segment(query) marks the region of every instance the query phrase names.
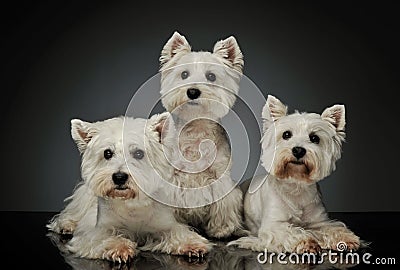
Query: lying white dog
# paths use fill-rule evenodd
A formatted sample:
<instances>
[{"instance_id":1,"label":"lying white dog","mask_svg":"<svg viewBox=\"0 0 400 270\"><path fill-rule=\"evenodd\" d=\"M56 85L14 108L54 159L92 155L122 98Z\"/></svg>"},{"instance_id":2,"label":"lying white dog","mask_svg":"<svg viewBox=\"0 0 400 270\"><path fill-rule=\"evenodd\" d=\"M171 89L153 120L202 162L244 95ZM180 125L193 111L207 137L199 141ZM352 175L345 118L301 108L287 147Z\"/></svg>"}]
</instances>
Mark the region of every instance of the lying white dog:
<instances>
[{"instance_id":1,"label":"lying white dog","mask_svg":"<svg viewBox=\"0 0 400 270\"><path fill-rule=\"evenodd\" d=\"M172 177L173 170L165 159L160 141L159 126L169 114L165 113L160 115L155 115L148 120L136 118L118 117L93 123L86 122L76 119L72 120L72 136L82 155L82 162L81 169L83 182L78 186L65 209L47 225L50 230L60 233L73 233L73 237L65 246L68 251L79 257L95 259L105 259L117 262L125 262L136 255L138 244L141 250L147 250L179 255L201 256L209 251L212 245L209 241L190 229L186 224L179 223L175 220L173 209L157 202L148 196L163 191L158 189L157 182L159 177L148 159L154 159L165 173L169 172ZM144 189L151 194L146 194L139 188L137 182L140 178L140 184L146 183Z\"/></svg>"},{"instance_id":2,"label":"lying white dog","mask_svg":"<svg viewBox=\"0 0 400 270\"><path fill-rule=\"evenodd\" d=\"M258 190L251 194L246 192L244 205L245 221L253 236L243 237L228 244L256 251L285 252L305 253L303 252L317 253L323 249L329 249L338 250L338 243L343 243L350 250L357 250L360 245L360 239L341 222L330 220L324 207L317 183L329 175L335 168L335 163L341 156L342 143L345 138L345 107L341 105L335 105L324 110L321 115L313 113L301 113L297 112L287 115L287 108L283 103L273 96L268 96L267 102L263 110L262 115L264 122L264 134L262 140L262 161L264 166L269 173L266 180Z\"/></svg>"}]
</instances>

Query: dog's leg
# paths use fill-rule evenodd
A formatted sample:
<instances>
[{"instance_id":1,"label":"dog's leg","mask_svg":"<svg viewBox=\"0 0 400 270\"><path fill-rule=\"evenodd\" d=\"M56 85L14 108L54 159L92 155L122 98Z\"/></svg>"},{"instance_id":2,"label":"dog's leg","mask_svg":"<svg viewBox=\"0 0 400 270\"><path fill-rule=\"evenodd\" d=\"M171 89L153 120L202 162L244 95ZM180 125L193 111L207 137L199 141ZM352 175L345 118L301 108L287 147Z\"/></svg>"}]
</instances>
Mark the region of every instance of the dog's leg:
<instances>
[{"instance_id":1,"label":"dog's leg","mask_svg":"<svg viewBox=\"0 0 400 270\"><path fill-rule=\"evenodd\" d=\"M263 224L258 233L258 237L253 236L238 238L240 239L228 243L228 246L234 245L240 247L238 248L250 249L254 251L264 251L265 249L272 252L292 252L300 254L305 253L317 253L321 251L321 249L316 240L311 233L303 228L296 226L287 222L272 222L267 224Z\"/></svg>"},{"instance_id":2,"label":"dog's leg","mask_svg":"<svg viewBox=\"0 0 400 270\"><path fill-rule=\"evenodd\" d=\"M328 215L323 205L319 204L306 211L308 214L306 218L309 222L310 225L308 227L317 238L318 242L322 249L326 249L339 250L344 251L343 248L350 250L357 250L361 244L364 244L357 235L356 235L342 222L334 220L329 219Z\"/></svg>"},{"instance_id":3,"label":"dog's leg","mask_svg":"<svg viewBox=\"0 0 400 270\"><path fill-rule=\"evenodd\" d=\"M116 262L125 262L136 255L136 248L137 244L124 236L112 226L103 226L98 224L98 211L97 207L91 207L79 222L72 238L66 243L65 248L76 256L79 257L91 259L105 259Z\"/></svg>"},{"instance_id":4,"label":"dog's leg","mask_svg":"<svg viewBox=\"0 0 400 270\"><path fill-rule=\"evenodd\" d=\"M262 230L259 231L259 237L263 239L268 239L268 242L271 243L272 248L276 251L285 252L290 252L299 254L306 253L312 253L316 254L320 252L322 248L318 245L317 241L310 231L287 222L275 222L266 226L262 225Z\"/></svg>"},{"instance_id":5,"label":"dog's leg","mask_svg":"<svg viewBox=\"0 0 400 270\"><path fill-rule=\"evenodd\" d=\"M66 246L69 251L82 258L95 259L105 259L110 261L122 263L127 261L135 256L137 252L136 250L137 244L126 238L120 235L117 235L108 229L100 228L91 228L88 230L76 231L76 233Z\"/></svg>"},{"instance_id":6,"label":"dog's leg","mask_svg":"<svg viewBox=\"0 0 400 270\"><path fill-rule=\"evenodd\" d=\"M77 186L77 187L72 195L64 200L68 203L64 209L58 214L54 216L46 226L49 230L61 234L73 234L76 228L77 224L87 212L90 208L95 207L97 203L97 199L89 188L84 184Z\"/></svg>"},{"instance_id":7,"label":"dog's leg","mask_svg":"<svg viewBox=\"0 0 400 270\"><path fill-rule=\"evenodd\" d=\"M234 234L240 236L248 235L248 231L244 230L243 225L243 219L242 215L243 207L243 201L242 203L243 193L239 187L235 187L231 192L221 199L217 201L210 205L210 210L208 218L208 222L205 226L205 230L208 236L215 238L226 238Z\"/></svg>"},{"instance_id":8,"label":"dog's leg","mask_svg":"<svg viewBox=\"0 0 400 270\"><path fill-rule=\"evenodd\" d=\"M322 249L329 249L342 251L349 250L356 250L361 246L361 242L360 238L349 229L348 229L344 223L338 221L329 220L317 223L312 225L309 229L312 229L313 233L317 238L318 242Z\"/></svg>"},{"instance_id":9,"label":"dog's leg","mask_svg":"<svg viewBox=\"0 0 400 270\"><path fill-rule=\"evenodd\" d=\"M156 252L156 251L169 254L178 255L183 255L197 257L201 257L210 251L213 245L208 240L197 233L193 231L187 226L182 224L176 223L171 230L158 233L156 233L161 235L160 237L156 237L156 240L152 241L148 241L141 249L142 250Z\"/></svg>"}]
</instances>

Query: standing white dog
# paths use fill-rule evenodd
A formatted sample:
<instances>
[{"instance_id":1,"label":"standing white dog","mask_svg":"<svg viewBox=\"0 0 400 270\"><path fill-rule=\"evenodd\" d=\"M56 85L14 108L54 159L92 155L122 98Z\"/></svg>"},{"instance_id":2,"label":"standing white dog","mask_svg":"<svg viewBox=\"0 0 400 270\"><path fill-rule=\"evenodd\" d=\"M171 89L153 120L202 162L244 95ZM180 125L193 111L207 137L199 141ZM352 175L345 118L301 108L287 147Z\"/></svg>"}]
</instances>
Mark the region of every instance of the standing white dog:
<instances>
[{"instance_id":1,"label":"standing white dog","mask_svg":"<svg viewBox=\"0 0 400 270\"><path fill-rule=\"evenodd\" d=\"M206 239L190 229L186 224L178 223L174 216L173 209L157 202L148 197L163 191L157 187L158 175L149 160L155 161L163 172L172 176L173 171L163 155L160 142L159 125L164 122L169 113L155 115L148 120L138 118L118 117L93 123L86 122L76 119L71 121L72 126L71 133L82 155L82 163L81 168L83 181L76 190L66 208L48 224L48 228L53 231L62 233L73 232L73 237L65 246L68 251L79 257L95 259L105 259L117 262L125 262L136 255L138 245L141 250L147 250L179 255L201 256L209 251L212 245ZM139 187L138 182L146 190L150 194L145 194Z\"/></svg>"},{"instance_id":2,"label":"standing white dog","mask_svg":"<svg viewBox=\"0 0 400 270\"><path fill-rule=\"evenodd\" d=\"M175 140L170 147L174 151L166 153L175 169L175 175L170 179L165 179L176 186L187 190L175 195L177 208L176 216L179 220L204 230L208 236L218 238L228 237L234 233L238 234L243 233L242 226L242 191L230 177L231 159L230 145L224 130L220 124L221 118L227 114L234 103L239 90L239 83L242 76L243 56L235 38L232 36L215 44L213 52L201 51L193 52L185 37L175 32L165 45L160 55L161 73L161 100L163 105L173 116L174 127L177 131ZM192 193L187 191L189 189L198 191Z\"/></svg>"},{"instance_id":3,"label":"standing white dog","mask_svg":"<svg viewBox=\"0 0 400 270\"><path fill-rule=\"evenodd\" d=\"M228 244L256 251L285 252L305 253L303 252L317 253L322 249L330 249L337 250L339 242L343 244L350 250L357 250L360 245L360 239L341 222L330 220L324 207L318 187L317 182L328 176L335 168L335 163L341 156L341 149L345 136L345 107L341 105L335 105L324 110L321 115L313 113L301 113L297 112L287 115L287 107L275 97L268 96L267 102L263 110L262 115L264 122L264 134L262 140L262 161L264 166L269 173L266 180L254 194L246 193L244 205L246 223L253 236L243 237Z\"/></svg>"}]
</instances>

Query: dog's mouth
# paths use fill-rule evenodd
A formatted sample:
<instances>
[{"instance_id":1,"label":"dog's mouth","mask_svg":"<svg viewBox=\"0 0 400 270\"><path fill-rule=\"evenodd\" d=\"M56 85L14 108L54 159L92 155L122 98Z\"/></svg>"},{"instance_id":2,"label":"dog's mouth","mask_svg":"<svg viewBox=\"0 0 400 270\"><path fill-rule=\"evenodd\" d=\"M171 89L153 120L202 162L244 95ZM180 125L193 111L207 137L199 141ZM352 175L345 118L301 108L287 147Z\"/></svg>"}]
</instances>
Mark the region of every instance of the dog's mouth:
<instances>
[{"instance_id":1,"label":"dog's mouth","mask_svg":"<svg viewBox=\"0 0 400 270\"><path fill-rule=\"evenodd\" d=\"M292 160L288 162L286 166L286 169L295 172L293 173L298 173L307 174L307 176L310 172L310 170L308 166L304 161L300 160Z\"/></svg>"},{"instance_id":2,"label":"dog's mouth","mask_svg":"<svg viewBox=\"0 0 400 270\"><path fill-rule=\"evenodd\" d=\"M288 162L295 165L303 165L307 167L305 163L302 161L297 160L293 160L293 161Z\"/></svg>"},{"instance_id":3,"label":"dog's mouth","mask_svg":"<svg viewBox=\"0 0 400 270\"><path fill-rule=\"evenodd\" d=\"M199 102L191 100L192 101L188 101L187 104L196 106L199 105Z\"/></svg>"},{"instance_id":4,"label":"dog's mouth","mask_svg":"<svg viewBox=\"0 0 400 270\"><path fill-rule=\"evenodd\" d=\"M122 200L130 199L134 199L136 196L137 195L135 190L132 189L125 185L116 185L116 186L107 192L107 197L113 198L124 199Z\"/></svg>"},{"instance_id":5,"label":"dog's mouth","mask_svg":"<svg viewBox=\"0 0 400 270\"><path fill-rule=\"evenodd\" d=\"M292 159L294 160L288 160L285 162L280 163L277 167L275 171L275 175L280 179L296 179L302 181L306 183L311 183L312 181L311 176L313 169L312 164L310 164L304 160Z\"/></svg>"}]
</instances>

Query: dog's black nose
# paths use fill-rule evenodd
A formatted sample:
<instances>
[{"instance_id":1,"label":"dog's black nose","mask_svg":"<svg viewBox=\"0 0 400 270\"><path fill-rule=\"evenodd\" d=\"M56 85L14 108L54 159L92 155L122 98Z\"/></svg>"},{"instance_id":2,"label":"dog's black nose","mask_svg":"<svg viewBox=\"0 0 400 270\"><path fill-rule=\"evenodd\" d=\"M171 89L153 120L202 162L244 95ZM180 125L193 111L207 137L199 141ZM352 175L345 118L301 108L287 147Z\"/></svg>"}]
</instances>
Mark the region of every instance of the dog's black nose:
<instances>
[{"instance_id":1,"label":"dog's black nose","mask_svg":"<svg viewBox=\"0 0 400 270\"><path fill-rule=\"evenodd\" d=\"M193 88L189 88L187 91L187 96L191 99L193 100L198 98L200 96L201 92L199 89Z\"/></svg>"},{"instance_id":2,"label":"dog's black nose","mask_svg":"<svg viewBox=\"0 0 400 270\"><path fill-rule=\"evenodd\" d=\"M293 155L298 159L302 158L306 153L306 149L302 147L293 147L292 150Z\"/></svg>"},{"instance_id":3,"label":"dog's black nose","mask_svg":"<svg viewBox=\"0 0 400 270\"><path fill-rule=\"evenodd\" d=\"M121 172L117 172L112 175L112 179L115 184L118 185L124 185L126 182L128 178L128 174Z\"/></svg>"}]
</instances>

